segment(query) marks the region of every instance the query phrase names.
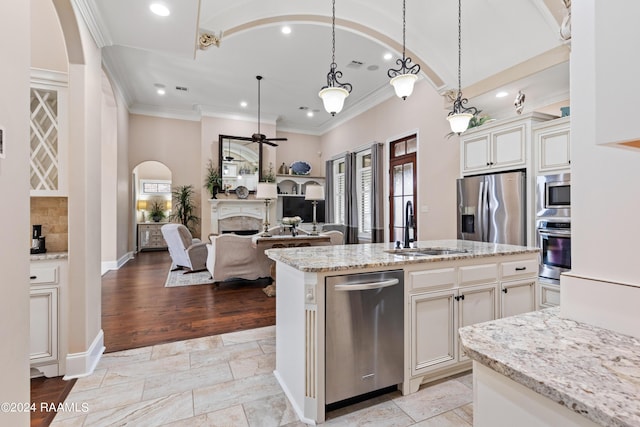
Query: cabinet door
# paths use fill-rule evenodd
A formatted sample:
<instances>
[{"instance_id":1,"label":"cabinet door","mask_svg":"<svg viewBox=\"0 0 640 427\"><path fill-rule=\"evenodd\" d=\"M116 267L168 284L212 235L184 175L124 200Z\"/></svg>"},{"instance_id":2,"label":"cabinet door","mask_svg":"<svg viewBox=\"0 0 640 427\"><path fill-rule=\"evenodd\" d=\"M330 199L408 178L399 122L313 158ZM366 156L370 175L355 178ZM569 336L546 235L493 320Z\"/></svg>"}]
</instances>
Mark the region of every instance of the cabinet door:
<instances>
[{"instance_id":1,"label":"cabinet door","mask_svg":"<svg viewBox=\"0 0 640 427\"><path fill-rule=\"evenodd\" d=\"M418 375L453 364L457 363L457 304L455 298L458 294L456 289L423 293L411 296L411 329L410 333L411 347L411 375Z\"/></svg>"},{"instance_id":2,"label":"cabinet door","mask_svg":"<svg viewBox=\"0 0 640 427\"><path fill-rule=\"evenodd\" d=\"M538 168L539 172L545 172L555 170L566 169L570 168L570 127L567 125L561 128L538 133L536 138L536 142L538 147L538 157L539 155Z\"/></svg>"},{"instance_id":3,"label":"cabinet door","mask_svg":"<svg viewBox=\"0 0 640 427\"><path fill-rule=\"evenodd\" d=\"M499 315L498 282L493 283L460 288L458 297L459 311L459 328L486 321L495 320ZM468 360L468 357L459 349L459 361Z\"/></svg>"},{"instance_id":4,"label":"cabinet door","mask_svg":"<svg viewBox=\"0 0 640 427\"><path fill-rule=\"evenodd\" d=\"M526 164L526 138L525 134L526 128L525 124L515 127L506 129L492 133L492 153L491 168L513 167Z\"/></svg>"},{"instance_id":5,"label":"cabinet door","mask_svg":"<svg viewBox=\"0 0 640 427\"><path fill-rule=\"evenodd\" d=\"M48 288L32 289L30 292L30 360L32 364L46 362L57 361L58 357L58 288Z\"/></svg>"},{"instance_id":6,"label":"cabinet door","mask_svg":"<svg viewBox=\"0 0 640 427\"><path fill-rule=\"evenodd\" d=\"M462 141L463 165L463 173L488 169L490 166L491 158L489 138L489 134L485 134L467 139Z\"/></svg>"},{"instance_id":7,"label":"cabinet door","mask_svg":"<svg viewBox=\"0 0 640 427\"><path fill-rule=\"evenodd\" d=\"M533 311L535 310L535 297L536 279L532 279L528 280L525 280L509 282L502 282L501 287L501 311L502 317L506 317Z\"/></svg>"},{"instance_id":8,"label":"cabinet door","mask_svg":"<svg viewBox=\"0 0 640 427\"><path fill-rule=\"evenodd\" d=\"M539 308L546 308L558 306L560 305L560 286L552 284L540 283L538 292L539 294Z\"/></svg>"}]
</instances>

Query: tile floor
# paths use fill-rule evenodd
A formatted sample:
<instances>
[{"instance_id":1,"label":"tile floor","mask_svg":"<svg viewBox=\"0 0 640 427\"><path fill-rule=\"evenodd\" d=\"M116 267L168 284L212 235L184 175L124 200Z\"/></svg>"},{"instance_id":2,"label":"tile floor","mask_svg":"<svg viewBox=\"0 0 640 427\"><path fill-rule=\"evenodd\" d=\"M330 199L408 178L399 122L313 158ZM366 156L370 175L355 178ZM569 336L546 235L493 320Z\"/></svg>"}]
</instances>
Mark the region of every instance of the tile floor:
<instances>
[{"instance_id":1,"label":"tile floor","mask_svg":"<svg viewBox=\"0 0 640 427\"><path fill-rule=\"evenodd\" d=\"M302 426L272 373L275 367L275 327L268 327L106 354L92 375L78 380L65 402L66 411L58 412L52 426L198 426ZM472 425L472 394L471 375L468 374L427 386L423 386L419 392L406 396L395 392L327 413L326 426L400 426L447 427Z\"/></svg>"}]
</instances>

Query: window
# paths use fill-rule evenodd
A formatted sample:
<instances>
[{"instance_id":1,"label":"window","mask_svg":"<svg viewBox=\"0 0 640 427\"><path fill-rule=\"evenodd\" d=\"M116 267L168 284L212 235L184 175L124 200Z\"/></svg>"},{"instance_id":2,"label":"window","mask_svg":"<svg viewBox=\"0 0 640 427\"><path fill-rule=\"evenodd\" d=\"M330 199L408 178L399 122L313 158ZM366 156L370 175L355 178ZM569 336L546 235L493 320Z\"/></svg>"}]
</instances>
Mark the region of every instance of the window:
<instances>
[{"instance_id":1,"label":"window","mask_svg":"<svg viewBox=\"0 0 640 427\"><path fill-rule=\"evenodd\" d=\"M141 186L141 194L171 194L171 181L163 180L140 180Z\"/></svg>"},{"instance_id":2,"label":"window","mask_svg":"<svg viewBox=\"0 0 640 427\"><path fill-rule=\"evenodd\" d=\"M371 239L372 201L372 176L371 159L372 161L371 149L357 153L357 166L356 170L358 198L358 209L359 219L358 223L359 233L359 237L366 239Z\"/></svg>"},{"instance_id":3,"label":"window","mask_svg":"<svg viewBox=\"0 0 640 427\"><path fill-rule=\"evenodd\" d=\"M345 163L344 158L340 160L335 160L333 163L334 187L334 214L333 223L345 224Z\"/></svg>"}]
</instances>

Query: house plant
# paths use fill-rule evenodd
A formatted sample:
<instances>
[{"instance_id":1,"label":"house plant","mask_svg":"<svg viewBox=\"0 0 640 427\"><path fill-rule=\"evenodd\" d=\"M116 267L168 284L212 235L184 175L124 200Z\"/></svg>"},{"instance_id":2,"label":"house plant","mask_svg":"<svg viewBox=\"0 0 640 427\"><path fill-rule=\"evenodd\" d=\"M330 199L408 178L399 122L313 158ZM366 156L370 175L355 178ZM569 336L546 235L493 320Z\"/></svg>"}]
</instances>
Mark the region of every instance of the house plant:
<instances>
[{"instance_id":1,"label":"house plant","mask_svg":"<svg viewBox=\"0 0 640 427\"><path fill-rule=\"evenodd\" d=\"M165 207L164 203L156 200L151 205L149 216L153 222L159 222L166 217L165 210L164 212Z\"/></svg>"},{"instance_id":2,"label":"house plant","mask_svg":"<svg viewBox=\"0 0 640 427\"><path fill-rule=\"evenodd\" d=\"M192 234L195 234L195 230L193 227L199 223L199 217L193 214L196 210L196 206L194 200L195 193L192 185L175 186L172 191L173 207L173 212L170 214L169 219L174 222L178 222L186 226Z\"/></svg>"},{"instance_id":3,"label":"house plant","mask_svg":"<svg viewBox=\"0 0 640 427\"><path fill-rule=\"evenodd\" d=\"M204 187L208 189L210 193L212 198L215 199L218 192L222 184L222 179L219 168L214 166L211 159L209 159L206 170L206 173L204 183Z\"/></svg>"},{"instance_id":4,"label":"house plant","mask_svg":"<svg viewBox=\"0 0 640 427\"><path fill-rule=\"evenodd\" d=\"M276 182L276 177L273 168L273 163L269 163L269 169L267 170L263 170L262 174L262 178L261 181L263 182L272 183Z\"/></svg>"}]
</instances>

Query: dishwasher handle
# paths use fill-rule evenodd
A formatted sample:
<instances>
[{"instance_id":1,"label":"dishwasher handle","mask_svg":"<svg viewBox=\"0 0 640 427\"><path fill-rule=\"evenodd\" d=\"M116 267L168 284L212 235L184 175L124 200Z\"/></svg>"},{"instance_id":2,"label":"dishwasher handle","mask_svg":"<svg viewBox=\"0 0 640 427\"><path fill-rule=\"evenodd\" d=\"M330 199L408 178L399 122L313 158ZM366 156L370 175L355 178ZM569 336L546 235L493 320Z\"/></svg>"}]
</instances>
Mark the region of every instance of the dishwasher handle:
<instances>
[{"instance_id":1,"label":"dishwasher handle","mask_svg":"<svg viewBox=\"0 0 640 427\"><path fill-rule=\"evenodd\" d=\"M400 281L396 278L391 279L378 282L360 283L347 283L343 284L335 285L334 289L337 291L353 291L370 290L383 288L396 285Z\"/></svg>"}]
</instances>

